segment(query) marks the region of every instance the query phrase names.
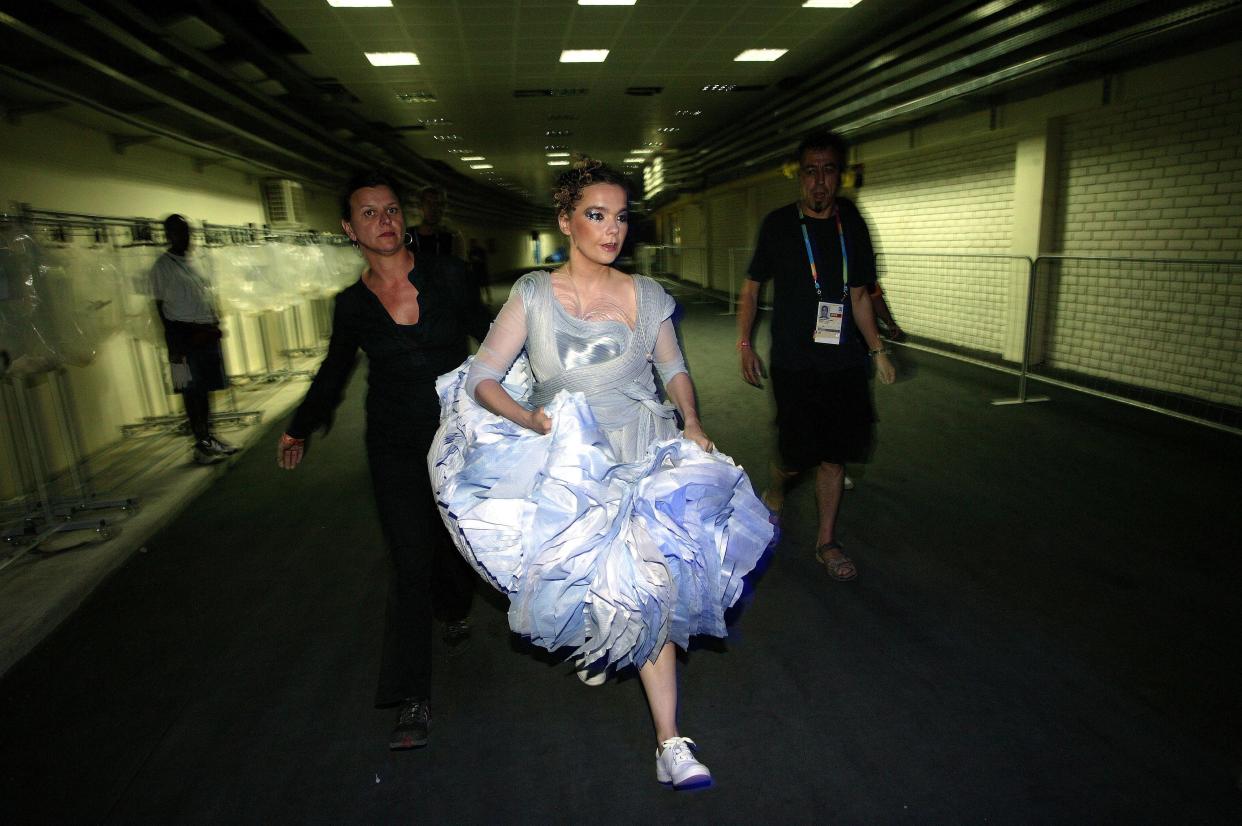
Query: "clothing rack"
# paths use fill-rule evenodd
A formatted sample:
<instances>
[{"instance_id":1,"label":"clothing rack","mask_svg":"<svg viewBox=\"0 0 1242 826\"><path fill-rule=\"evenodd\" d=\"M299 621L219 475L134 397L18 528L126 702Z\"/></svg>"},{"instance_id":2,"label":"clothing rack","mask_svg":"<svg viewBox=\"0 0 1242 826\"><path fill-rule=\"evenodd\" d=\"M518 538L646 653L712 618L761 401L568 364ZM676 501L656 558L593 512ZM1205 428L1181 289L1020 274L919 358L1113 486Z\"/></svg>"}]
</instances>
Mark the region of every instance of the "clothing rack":
<instances>
[{"instance_id":1,"label":"clothing rack","mask_svg":"<svg viewBox=\"0 0 1242 826\"><path fill-rule=\"evenodd\" d=\"M0 215L0 224L6 231L4 251L6 262L16 269L5 274L9 280L0 294L0 300L21 309L8 316L8 334L14 337L6 343L17 351L0 353L0 403L9 426L9 446L21 495L20 515L9 521L0 534L5 543L19 549L0 564L1 571L53 536L73 532L91 532L90 542L102 541L112 535L106 518L82 515L98 511L133 511L139 506L136 496L101 498L94 488L91 471L77 424L76 409L64 362L69 357L56 325L61 322L43 306L51 294L52 278L37 280L31 267L43 272L43 247L37 243L30 222ZM39 380L45 380L51 416L67 463L60 492L53 493L47 440L35 416L30 389ZM44 227L51 244L67 244L70 227ZM87 229L99 244L106 234L102 228L92 226ZM70 314L71 325L84 340L78 318ZM96 310L110 305L111 299L88 305ZM18 279L17 292L10 292L13 276ZM94 349L88 348L88 360L94 357Z\"/></svg>"},{"instance_id":2,"label":"clothing rack","mask_svg":"<svg viewBox=\"0 0 1242 826\"><path fill-rule=\"evenodd\" d=\"M286 360L284 365L273 364L271 342L274 338L268 321L260 312L257 324L260 341L257 353L239 313L233 317L239 322L231 326L242 358L242 369L230 374L229 401L226 410L212 411L212 424L225 428L243 427L258 422L261 415L258 411L238 410L236 380L246 383L271 383L311 377L312 371L293 367L292 356L320 355L326 347L305 345L301 308L295 307L293 325L297 345L280 351ZM109 216L70 211L37 209L27 204L20 204L14 219L39 229L46 240L59 244L69 244L74 235L92 234L96 243L110 243L117 250L139 247L163 248L166 244L161 220L147 217ZM344 242L343 236L256 224L232 225L205 222L191 227L191 236L202 250L237 245L254 245L277 242L301 245L341 246ZM185 428L184 417L174 414L160 414L151 409L152 384L140 340L130 337L130 360L140 385L144 414L140 421L122 425L122 434L127 437L181 431ZM165 397L173 393L168 368L161 365L157 368ZM255 353L263 366L258 372L250 369L250 355Z\"/></svg>"},{"instance_id":3,"label":"clothing rack","mask_svg":"<svg viewBox=\"0 0 1242 826\"><path fill-rule=\"evenodd\" d=\"M6 366L0 377L0 405L7 419L16 430L14 448L24 441L26 449L24 456L17 450L19 470L29 473L32 490L26 497L23 514L9 524L0 536L9 545L19 549L0 564L1 571L54 536L65 533L86 532L94 534L90 542L104 541L113 535L106 518L82 515L95 511L136 511L139 505L137 497L127 496L100 498L93 488L89 464L83 452L80 439L74 423L72 395L63 366L47 373L60 435L70 455L67 473L72 491L68 495L54 496L51 491L50 476L46 463L46 448L34 419L29 393L30 376L11 374Z\"/></svg>"}]
</instances>

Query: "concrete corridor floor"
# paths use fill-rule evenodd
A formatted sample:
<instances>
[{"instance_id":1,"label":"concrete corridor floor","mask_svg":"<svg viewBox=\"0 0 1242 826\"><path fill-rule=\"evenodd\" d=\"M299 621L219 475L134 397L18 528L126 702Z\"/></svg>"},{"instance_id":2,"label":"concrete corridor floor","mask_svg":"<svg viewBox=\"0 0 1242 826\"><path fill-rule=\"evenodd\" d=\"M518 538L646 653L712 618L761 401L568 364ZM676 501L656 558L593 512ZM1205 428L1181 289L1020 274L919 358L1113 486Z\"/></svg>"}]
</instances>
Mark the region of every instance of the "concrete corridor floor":
<instances>
[{"instance_id":1,"label":"concrete corridor floor","mask_svg":"<svg viewBox=\"0 0 1242 826\"><path fill-rule=\"evenodd\" d=\"M812 560L813 486L800 485L788 499L780 543L732 622L729 640L697 645L682 662L681 725L717 778L711 790L675 794L654 782L652 733L641 689L633 674L590 689L552 656L534 651L507 632L503 599L479 582L471 648L453 660L438 648L431 746L395 754L384 747L394 712L372 709L387 570L362 449L362 379L355 380L334 429L292 474L276 469L271 449L281 421L92 594L80 609L0 680L0 823L30 823L984 823L1242 823L1242 667L1240 577L1239 438L1054 388L1047 404L992 408L988 400L1013 394L1015 378L906 348L904 381L875 391L882 423L874 462L851 470L858 487L846 495L840 536L861 570L852 584L832 582ZM687 295L683 335L709 436L749 470L761 490L772 445L769 401L735 376L732 319Z\"/></svg>"}]
</instances>

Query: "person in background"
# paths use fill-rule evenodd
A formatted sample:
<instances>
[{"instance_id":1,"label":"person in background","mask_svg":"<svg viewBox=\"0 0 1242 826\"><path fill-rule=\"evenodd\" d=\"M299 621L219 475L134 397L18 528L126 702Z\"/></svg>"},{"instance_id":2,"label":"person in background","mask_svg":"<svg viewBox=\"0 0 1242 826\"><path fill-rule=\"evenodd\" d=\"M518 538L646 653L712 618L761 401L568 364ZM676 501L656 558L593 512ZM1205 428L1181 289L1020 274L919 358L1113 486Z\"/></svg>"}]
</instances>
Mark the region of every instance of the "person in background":
<instances>
[{"instance_id":1,"label":"person in background","mask_svg":"<svg viewBox=\"0 0 1242 826\"><path fill-rule=\"evenodd\" d=\"M490 303L491 298L487 255L487 251L480 243L477 238L470 238L467 252L467 261L476 286L485 303Z\"/></svg>"},{"instance_id":2,"label":"person in background","mask_svg":"<svg viewBox=\"0 0 1242 826\"><path fill-rule=\"evenodd\" d=\"M187 220L179 214L171 214L162 223L169 248L153 265L150 274L152 292L164 330L174 387L182 396L189 427L194 439L193 458L199 464L215 463L237 452L237 448L222 441L213 434L210 422L210 392L227 388L228 384L224 371L221 343L222 333L215 300L208 282L190 261L191 233Z\"/></svg>"},{"instance_id":3,"label":"person in background","mask_svg":"<svg viewBox=\"0 0 1242 826\"><path fill-rule=\"evenodd\" d=\"M858 570L837 538L837 519L845 483L844 465L869 459L875 420L869 381L869 357L882 383L892 383L896 372L877 330L869 290L876 278L875 258L867 224L852 202L837 195L849 147L842 137L827 131L810 134L799 146L796 155L801 198L766 215L739 299L737 348L743 380L758 387L766 372L751 343L761 283L774 280L770 365L777 412L779 463L774 465L764 501L777 514L783 506L786 485L798 474L814 467L818 523L814 555L834 580L854 580Z\"/></svg>"},{"instance_id":4,"label":"person in background","mask_svg":"<svg viewBox=\"0 0 1242 826\"><path fill-rule=\"evenodd\" d=\"M426 186L419 191L419 204L421 219L419 224L408 229L411 239L410 245L415 254L422 253L426 255L460 257L462 253L462 246L460 234L443 223L447 198L443 190L434 186Z\"/></svg>"},{"instance_id":5,"label":"person in background","mask_svg":"<svg viewBox=\"0 0 1242 826\"><path fill-rule=\"evenodd\" d=\"M433 501L425 460L439 421L439 402L435 385L437 376L459 365L468 353L468 336L483 340L492 318L470 289L464 262L449 256L415 255L405 232L398 186L391 175L379 170L358 173L349 181L341 201L342 227L361 253L366 265L359 280L336 296L329 350L305 397L278 443L277 465L290 471L302 461L312 433L329 428L360 349L368 356L369 370L366 404L366 448L378 510L392 564L380 673L376 695L376 707L400 707L388 748L396 750L425 746L429 740L433 624L437 615L445 622L444 641L454 657L471 637L468 619L473 590L473 575L449 542Z\"/></svg>"},{"instance_id":6,"label":"person in background","mask_svg":"<svg viewBox=\"0 0 1242 826\"><path fill-rule=\"evenodd\" d=\"M877 321L882 324L881 333L884 338L895 343L899 343L905 340L906 334L897 323L886 300L883 290L877 280L869 289L868 294L871 300Z\"/></svg>"}]
</instances>

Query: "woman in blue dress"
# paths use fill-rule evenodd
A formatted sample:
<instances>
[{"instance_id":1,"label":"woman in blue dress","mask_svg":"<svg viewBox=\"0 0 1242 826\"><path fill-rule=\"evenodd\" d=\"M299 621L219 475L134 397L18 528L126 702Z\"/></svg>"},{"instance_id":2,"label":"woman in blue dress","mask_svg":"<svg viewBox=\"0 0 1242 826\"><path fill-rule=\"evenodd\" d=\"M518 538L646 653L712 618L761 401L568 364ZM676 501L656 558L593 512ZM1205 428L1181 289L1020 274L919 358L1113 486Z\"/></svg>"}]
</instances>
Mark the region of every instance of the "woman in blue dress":
<instances>
[{"instance_id":1,"label":"woman in blue dress","mask_svg":"<svg viewBox=\"0 0 1242 826\"><path fill-rule=\"evenodd\" d=\"M550 650L572 648L583 677L635 664L647 697L657 738L657 779L678 789L711 784L711 776L677 728L676 650L696 634L726 635L723 612L740 597L743 580L771 541L772 528L742 469L715 450L698 417L694 388L681 354L672 320L675 302L653 279L625 274L611 267L627 235L628 193L621 175L597 162L587 161L561 175L556 196L559 228L570 239L568 263L554 272L533 272L520 278L474 359L439 381L443 421L428 461L442 516L467 560L496 587L510 595L510 628ZM660 402L653 367L672 405Z\"/></svg>"}]
</instances>

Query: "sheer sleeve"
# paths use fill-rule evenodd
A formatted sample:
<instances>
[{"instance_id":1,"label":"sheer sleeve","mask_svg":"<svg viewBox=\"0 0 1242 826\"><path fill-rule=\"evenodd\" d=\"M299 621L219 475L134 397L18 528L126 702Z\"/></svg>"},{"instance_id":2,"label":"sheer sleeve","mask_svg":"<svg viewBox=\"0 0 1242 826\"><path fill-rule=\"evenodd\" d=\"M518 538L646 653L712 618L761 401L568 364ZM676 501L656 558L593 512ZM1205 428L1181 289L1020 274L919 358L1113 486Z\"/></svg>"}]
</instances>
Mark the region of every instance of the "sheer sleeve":
<instances>
[{"instance_id":1,"label":"sheer sleeve","mask_svg":"<svg viewBox=\"0 0 1242 826\"><path fill-rule=\"evenodd\" d=\"M525 307L521 291L515 288L499 313L479 348L467 374L465 390L473 399L479 383L486 379L501 381L525 345L527 336Z\"/></svg>"},{"instance_id":2,"label":"sheer sleeve","mask_svg":"<svg viewBox=\"0 0 1242 826\"><path fill-rule=\"evenodd\" d=\"M663 384L666 388L670 380L679 373L688 373L683 356L678 343L674 326L671 318L667 318L662 322L658 331L652 355L652 359Z\"/></svg>"}]
</instances>

